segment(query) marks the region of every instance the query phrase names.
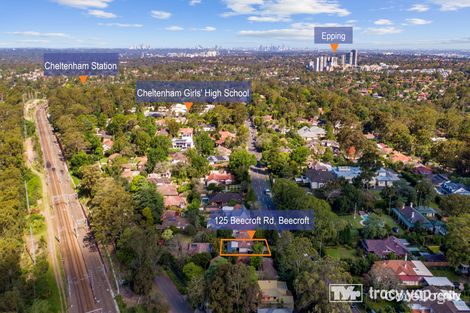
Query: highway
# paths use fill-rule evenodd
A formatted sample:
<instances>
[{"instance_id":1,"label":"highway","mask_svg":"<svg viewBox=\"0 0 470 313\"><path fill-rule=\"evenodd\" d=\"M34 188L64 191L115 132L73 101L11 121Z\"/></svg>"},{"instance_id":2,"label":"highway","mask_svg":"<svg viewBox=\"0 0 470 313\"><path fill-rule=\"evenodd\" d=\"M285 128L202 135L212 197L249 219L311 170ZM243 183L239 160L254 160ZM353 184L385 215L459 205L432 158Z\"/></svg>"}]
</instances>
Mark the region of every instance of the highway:
<instances>
[{"instance_id":1,"label":"highway","mask_svg":"<svg viewBox=\"0 0 470 313\"><path fill-rule=\"evenodd\" d=\"M41 105L38 109L35 116L38 133L44 160L46 181L52 208L52 217L53 225L49 225L48 231L53 231L55 238L58 242L64 271L68 313L75 313L117 313L118 309L114 300L113 292L106 273L106 269L103 263L96 245L88 239L89 231L86 218L86 213L79 202L73 187L62 152L57 142L47 118L47 105Z\"/></svg>"}]
</instances>

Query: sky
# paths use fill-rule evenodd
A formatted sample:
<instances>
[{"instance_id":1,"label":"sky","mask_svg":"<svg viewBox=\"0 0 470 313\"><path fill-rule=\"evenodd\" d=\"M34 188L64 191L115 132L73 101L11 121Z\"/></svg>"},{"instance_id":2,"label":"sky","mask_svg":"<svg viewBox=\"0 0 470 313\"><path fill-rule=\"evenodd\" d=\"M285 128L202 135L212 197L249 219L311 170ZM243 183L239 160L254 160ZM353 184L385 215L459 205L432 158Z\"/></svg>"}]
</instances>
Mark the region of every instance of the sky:
<instances>
[{"instance_id":1,"label":"sky","mask_svg":"<svg viewBox=\"0 0 470 313\"><path fill-rule=\"evenodd\" d=\"M284 45L288 47L320 49L327 48L313 43L313 27L318 26L352 26L354 30L354 43L346 48L395 49L470 49L470 0L278 0L0 0L0 48L15 47L76 48L123 48L143 44L155 48L193 48L198 46L232 48Z\"/></svg>"}]
</instances>

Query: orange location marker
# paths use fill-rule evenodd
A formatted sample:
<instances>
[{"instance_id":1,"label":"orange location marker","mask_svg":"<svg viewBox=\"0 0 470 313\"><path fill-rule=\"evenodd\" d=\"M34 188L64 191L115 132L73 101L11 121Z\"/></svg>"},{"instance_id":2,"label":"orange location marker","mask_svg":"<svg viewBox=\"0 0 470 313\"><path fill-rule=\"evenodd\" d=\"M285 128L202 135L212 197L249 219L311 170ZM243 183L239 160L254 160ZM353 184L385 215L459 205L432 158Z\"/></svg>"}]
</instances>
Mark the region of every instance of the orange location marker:
<instances>
[{"instance_id":1,"label":"orange location marker","mask_svg":"<svg viewBox=\"0 0 470 313\"><path fill-rule=\"evenodd\" d=\"M255 230L248 230L247 232L250 239L254 239L253 238L256 232Z\"/></svg>"},{"instance_id":2,"label":"orange location marker","mask_svg":"<svg viewBox=\"0 0 470 313\"><path fill-rule=\"evenodd\" d=\"M186 102L184 103L188 111L190 110L193 104L192 102Z\"/></svg>"},{"instance_id":3,"label":"orange location marker","mask_svg":"<svg viewBox=\"0 0 470 313\"><path fill-rule=\"evenodd\" d=\"M79 77L79 78L82 84L85 84L88 78L88 76L84 75L80 76Z\"/></svg>"},{"instance_id":4,"label":"orange location marker","mask_svg":"<svg viewBox=\"0 0 470 313\"><path fill-rule=\"evenodd\" d=\"M334 53L336 53L337 49L339 46L339 44L337 43L333 43L329 45L331 46L331 48Z\"/></svg>"}]
</instances>

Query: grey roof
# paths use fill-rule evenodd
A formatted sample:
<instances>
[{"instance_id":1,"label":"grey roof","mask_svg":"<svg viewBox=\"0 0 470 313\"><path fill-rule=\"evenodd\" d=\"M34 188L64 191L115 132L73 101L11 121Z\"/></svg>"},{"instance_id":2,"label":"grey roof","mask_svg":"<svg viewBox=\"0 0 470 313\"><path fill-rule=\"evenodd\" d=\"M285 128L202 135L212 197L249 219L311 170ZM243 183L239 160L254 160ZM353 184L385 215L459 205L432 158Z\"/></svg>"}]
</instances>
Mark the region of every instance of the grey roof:
<instances>
[{"instance_id":1,"label":"grey roof","mask_svg":"<svg viewBox=\"0 0 470 313\"><path fill-rule=\"evenodd\" d=\"M311 168L306 171L305 175L313 184L313 182L322 183L326 183L335 179L336 179L336 175L333 172L321 170Z\"/></svg>"},{"instance_id":2,"label":"grey roof","mask_svg":"<svg viewBox=\"0 0 470 313\"><path fill-rule=\"evenodd\" d=\"M309 127L305 126L298 130L298 133L301 137L306 138L316 138L321 137L326 135L326 131L323 129L317 126L313 126Z\"/></svg>"}]
</instances>

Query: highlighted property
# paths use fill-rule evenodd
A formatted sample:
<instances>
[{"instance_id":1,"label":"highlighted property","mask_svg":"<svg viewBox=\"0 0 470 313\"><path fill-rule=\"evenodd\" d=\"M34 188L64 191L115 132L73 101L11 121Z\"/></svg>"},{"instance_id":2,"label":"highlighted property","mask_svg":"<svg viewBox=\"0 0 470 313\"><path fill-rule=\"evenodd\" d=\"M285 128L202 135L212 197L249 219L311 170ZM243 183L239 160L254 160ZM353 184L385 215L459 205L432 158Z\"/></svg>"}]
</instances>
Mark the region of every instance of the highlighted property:
<instances>
[{"instance_id":1,"label":"highlighted property","mask_svg":"<svg viewBox=\"0 0 470 313\"><path fill-rule=\"evenodd\" d=\"M219 255L222 256L250 257L268 257L272 256L267 239L237 238L235 239L220 239L220 244ZM264 244L261 248L261 252L256 251L260 249L256 242Z\"/></svg>"}]
</instances>

